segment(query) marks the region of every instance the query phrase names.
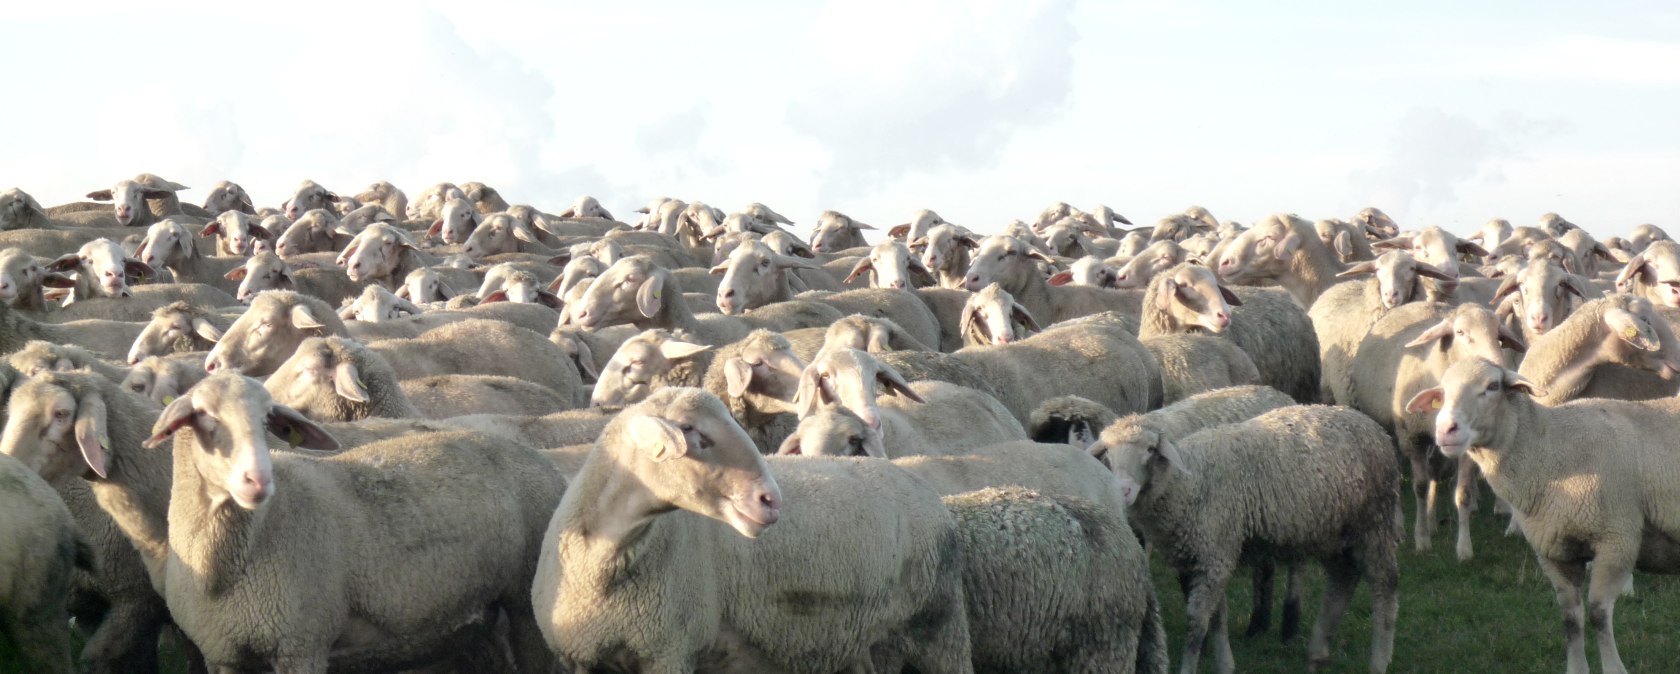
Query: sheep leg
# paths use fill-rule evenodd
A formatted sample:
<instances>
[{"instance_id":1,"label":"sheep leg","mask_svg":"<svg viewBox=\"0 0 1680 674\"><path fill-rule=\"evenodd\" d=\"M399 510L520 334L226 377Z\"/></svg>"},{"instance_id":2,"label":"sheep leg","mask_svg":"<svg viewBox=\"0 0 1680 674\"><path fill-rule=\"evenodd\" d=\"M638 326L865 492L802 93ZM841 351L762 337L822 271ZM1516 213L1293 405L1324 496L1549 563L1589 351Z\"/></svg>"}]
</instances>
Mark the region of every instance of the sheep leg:
<instances>
[{"instance_id":1,"label":"sheep leg","mask_svg":"<svg viewBox=\"0 0 1680 674\"><path fill-rule=\"evenodd\" d=\"M17 660L8 659L7 664L22 665L15 671L24 672L69 673L71 662L71 641L67 618L61 610L57 615L25 615L20 623L13 623L12 644L15 648Z\"/></svg>"},{"instance_id":2,"label":"sheep leg","mask_svg":"<svg viewBox=\"0 0 1680 674\"><path fill-rule=\"evenodd\" d=\"M1459 561L1467 561L1473 557L1473 549L1471 533L1471 517L1476 508L1474 501L1478 487L1474 462L1460 459L1457 463L1457 472L1454 493L1454 502L1457 513L1457 530L1456 553Z\"/></svg>"},{"instance_id":3,"label":"sheep leg","mask_svg":"<svg viewBox=\"0 0 1680 674\"><path fill-rule=\"evenodd\" d=\"M1250 638L1270 630L1272 613L1272 592L1275 566L1271 560L1264 560L1254 563L1251 568L1252 586L1252 598L1251 613L1245 635Z\"/></svg>"},{"instance_id":4,"label":"sheep leg","mask_svg":"<svg viewBox=\"0 0 1680 674\"><path fill-rule=\"evenodd\" d=\"M96 673L105 672L155 671L158 667L156 651L159 637L162 628L161 601L131 602L125 601L112 605L82 650L82 659L89 664L89 670Z\"/></svg>"},{"instance_id":5,"label":"sheep leg","mask_svg":"<svg viewBox=\"0 0 1680 674\"><path fill-rule=\"evenodd\" d=\"M1300 623L1301 588L1300 581L1301 562L1297 560L1289 563L1286 573L1285 595L1282 609L1283 613L1280 634L1281 640L1286 643L1290 641L1298 635Z\"/></svg>"},{"instance_id":6,"label":"sheep leg","mask_svg":"<svg viewBox=\"0 0 1680 674\"><path fill-rule=\"evenodd\" d=\"M924 674L973 674L973 664L970 637L961 579L954 566L945 570L944 577L920 615L912 623L920 626L911 637L917 644L907 656L908 663Z\"/></svg>"},{"instance_id":7,"label":"sheep leg","mask_svg":"<svg viewBox=\"0 0 1680 674\"><path fill-rule=\"evenodd\" d=\"M1413 452L1411 457L1414 495L1415 499L1414 524L1414 539L1416 552L1427 552L1431 546L1433 506L1433 489L1432 482L1425 458Z\"/></svg>"},{"instance_id":8,"label":"sheep leg","mask_svg":"<svg viewBox=\"0 0 1680 674\"><path fill-rule=\"evenodd\" d=\"M1599 556L1594 562L1588 587L1587 603L1589 607L1588 616L1596 635L1601 661L1601 671L1605 674L1626 674L1627 670L1620 657L1614 635L1613 622L1614 606L1626 582L1631 578L1632 561Z\"/></svg>"},{"instance_id":9,"label":"sheep leg","mask_svg":"<svg viewBox=\"0 0 1680 674\"><path fill-rule=\"evenodd\" d=\"M1372 674L1384 674L1392 660L1398 610L1399 565L1397 553L1398 541L1382 537L1372 537L1368 542L1362 561L1372 597L1372 637L1370 657L1370 665ZM1401 520L1397 518L1393 521L1397 524Z\"/></svg>"},{"instance_id":10,"label":"sheep leg","mask_svg":"<svg viewBox=\"0 0 1680 674\"><path fill-rule=\"evenodd\" d=\"M1327 581L1319 614L1312 630L1308 645L1309 671L1318 671L1330 663L1329 643L1353 595L1360 573L1358 565L1345 557L1327 561L1324 565Z\"/></svg>"},{"instance_id":11,"label":"sheep leg","mask_svg":"<svg viewBox=\"0 0 1680 674\"><path fill-rule=\"evenodd\" d=\"M1187 630L1180 670L1180 674L1196 674L1199 670L1199 658L1207 639L1211 621L1223 601L1225 586L1231 573L1229 569L1214 568L1207 569L1188 581L1189 588L1186 599Z\"/></svg>"},{"instance_id":12,"label":"sheep leg","mask_svg":"<svg viewBox=\"0 0 1680 674\"><path fill-rule=\"evenodd\" d=\"M1566 674L1588 674L1583 632L1584 618L1581 587L1585 584L1586 572L1583 563L1563 563L1539 557L1539 565L1552 583L1563 617L1567 664Z\"/></svg>"},{"instance_id":13,"label":"sheep leg","mask_svg":"<svg viewBox=\"0 0 1680 674\"><path fill-rule=\"evenodd\" d=\"M1216 666L1216 672L1223 674L1230 674L1235 671L1234 660L1230 644L1228 626L1228 600L1221 592L1219 606L1215 615L1210 635L1211 639L1210 647L1214 655Z\"/></svg>"}]
</instances>

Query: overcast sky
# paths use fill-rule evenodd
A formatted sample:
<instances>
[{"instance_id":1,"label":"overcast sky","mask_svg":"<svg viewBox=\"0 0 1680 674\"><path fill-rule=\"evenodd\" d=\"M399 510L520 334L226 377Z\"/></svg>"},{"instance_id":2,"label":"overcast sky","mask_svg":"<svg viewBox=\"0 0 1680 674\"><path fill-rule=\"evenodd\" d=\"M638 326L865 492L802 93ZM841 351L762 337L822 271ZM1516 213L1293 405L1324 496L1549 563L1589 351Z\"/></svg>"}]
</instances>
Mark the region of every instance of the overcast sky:
<instances>
[{"instance_id":1,"label":"overcast sky","mask_svg":"<svg viewBox=\"0 0 1680 674\"><path fill-rule=\"evenodd\" d=\"M703 201L730 211L760 200L807 227L828 207L878 225L896 224L924 206L978 231L993 231L1061 199L1083 208L1105 203L1142 225L1195 203L1245 224L1277 210L1328 218L1379 205L1407 226L1438 224L1463 230L1495 216L1528 225L1554 210L1604 237L1643 222L1680 227L1680 3L1661 1L1174 2L855 0L824 2L450 2L399 8L307 1L257 9L257 3L144 1L121 3L26 3L8 7L0 53L10 91L0 113L0 187L19 186L50 206L147 170L196 188L182 197L197 202L217 179L241 182L260 204L277 205L305 177L347 194L383 178L414 194L435 181L486 181L512 200L554 210L587 192L621 215L658 195Z\"/></svg>"}]
</instances>

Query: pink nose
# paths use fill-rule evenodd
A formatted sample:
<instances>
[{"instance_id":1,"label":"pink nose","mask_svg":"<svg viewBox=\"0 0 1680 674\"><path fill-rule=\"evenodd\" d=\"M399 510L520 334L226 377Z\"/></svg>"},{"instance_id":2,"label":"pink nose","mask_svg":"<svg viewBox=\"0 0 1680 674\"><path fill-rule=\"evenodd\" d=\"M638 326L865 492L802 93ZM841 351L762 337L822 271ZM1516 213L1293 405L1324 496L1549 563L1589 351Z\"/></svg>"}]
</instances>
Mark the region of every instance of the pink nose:
<instances>
[{"instance_id":1,"label":"pink nose","mask_svg":"<svg viewBox=\"0 0 1680 674\"><path fill-rule=\"evenodd\" d=\"M206 372L212 374L223 367L223 364L218 356L212 356L207 359L204 367Z\"/></svg>"},{"instance_id":2,"label":"pink nose","mask_svg":"<svg viewBox=\"0 0 1680 674\"><path fill-rule=\"evenodd\" d=\"M256 471L243 471L239 477L240 481L236 488L242 501L254 506L262 504L272 493L272 478Z\"/></svg>"},{"instance_id":3,"label":"pink nose","mask_svg":"<svg viewBox=\"0 0 1680 674\"><path fill-rule=\"evenodd\" d=\"M285 214L288 218L295 220L298 216L299 213L297 207L290 207L286 209Z\"/></svg>"},{"instance_id":4,"label":"pink nose","mask_svg":"<svg viewBox=\"0 0 1680 674\"><path fill-rule=\"evenodd\" d=\"M1214 318L1215 320L1215 324L1222 328L1228 327L1231 320L1228 313L1222 311L1216 313Z\"/></svg>"},{"instance_id":5,"label":"pink nose","mask_svg":"<svg viewBox=\"0 0 1680 674\"><path fill-rule=\"evenodd\" d=\"M901 289L905 288L905 282L901 280L896 280L890 283L890 285L893 289Z\"/></svg>"}]
</instances>

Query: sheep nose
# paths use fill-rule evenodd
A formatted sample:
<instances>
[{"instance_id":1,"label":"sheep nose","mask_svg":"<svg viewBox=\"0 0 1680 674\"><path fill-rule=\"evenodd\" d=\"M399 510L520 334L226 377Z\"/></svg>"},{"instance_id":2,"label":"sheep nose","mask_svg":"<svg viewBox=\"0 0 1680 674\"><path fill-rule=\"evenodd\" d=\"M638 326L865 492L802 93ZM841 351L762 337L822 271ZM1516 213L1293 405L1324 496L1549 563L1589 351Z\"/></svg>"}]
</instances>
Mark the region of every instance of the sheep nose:
<instances>
[{"instance_id":1,"label":"sheep nose","mask_svg":"<svg viewBox=\"0 0 1680 674\"><path fill-rule=\"evenodd\" d=\"M896 280L890 283L890 285L893 289L905 289L905 282L901 280Z\"/></svg>"},{"instance_id":2,"label":"sheep nose","mask_svg":"<svg viewBox=\"0 0 1680 674\"><path fill-rule=\"evenodd\" d=\"M756 502L763 510L764 524L773 524L779 519L780 495L770 490L761 490L757 495Z\"/></svg>"},{"instance_id":3,"label":"sheep nose","mask_svg":"<svg viewBox=\"0 0 1680 674\"><path fill-rule=\"evenodd\" d=\"M221 369L223 365L219 356L213 355L206 359L204 367L206 372L213 375L217 370Z\"/></svg>"},{"instance_id":4,"label":"sheep nose","mask_svg":"<svg viewBox=\"0 0 1680 674\"><path fill-rule=\"evenodd\" d=\"M736 295L736 291L733 289L725 289L721 296L725 299L732 299Z\"/></svg>"}]
</instances>

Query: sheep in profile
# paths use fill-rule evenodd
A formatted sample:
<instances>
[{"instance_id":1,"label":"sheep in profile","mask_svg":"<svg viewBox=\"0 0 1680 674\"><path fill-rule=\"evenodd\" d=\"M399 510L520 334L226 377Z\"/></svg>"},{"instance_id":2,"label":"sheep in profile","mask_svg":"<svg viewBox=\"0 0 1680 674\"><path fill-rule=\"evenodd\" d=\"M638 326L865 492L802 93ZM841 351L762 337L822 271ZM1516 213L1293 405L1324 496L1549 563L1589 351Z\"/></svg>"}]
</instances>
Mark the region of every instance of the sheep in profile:
<instances>
[{"instance_id":1,"label":"sheep in profile","mask_svg":"<svg viewBox=\"0 0 1680 674\"><path fill-rule=\"evenodd\" d=\"M1155 276L1189 260L1189 252L1176 242L1168 239L1153 242L1130 259L1115 272L1115 286L1124 289L1146 289Z\"/></svg>"},{"instance_id":2,"label":"sheep in profile","mask_svg":"<svg viewBox=\"0 0 1680 674\"><path fill-rule=\"evenodd\" d=\"M442 207L448 200L455 198L466 199L465 193L457 186L451 183L445 182L435 184L420 192L417 198L409 204L406 210L407 219L413 221L431 221L437 218Z\"/></svg>"},{"instance_id":3,"label":"sheep in profile","mask_svg":"<svg viewBox=\"0 0 1680 674\"><path fill-rule=\"evenodd\" d=\"M329 209L340 201L340 197L314 181L306 179L296 188L291 196L281 205L286 217L295 220L304 212L315 209Z\"/></svg>"},{"instance_id":4,"label":"sheep in profile","mask_svg":"<svg viewBox=\"0 0 1680 674\"><path fill-rule=\"evenodd\" d=\"M1399 235L1400 229L1397 223L1389 216L1380 209L1373 207L1367 207L1354 216L1354 222L1363 226L1366 234L1377 238L1388 239Z\"/></svg>"},{"instance_id":5,"label":"sheep in profile","mask_svg":"<svg viewBox=\"0 0 1680 674\"><path fill-rule=\"evenodd\" d=\"M1283 292L1264 288L1228 288L1218 283L1211 271L1198 265L1185 264L1155 278L1145 296L1139 334L1143 340L1170 334L1209 333L1226 338L1243 350L1252 360L1263 382L1305 403L1319 400L1321 364L1316 336L1305 311Z\"/></svg>"},{"instance_id":6,"label":"sheep in profile","mask_svg":"<svg viewBox=\"0 0 1680 674\"><path fill-rule=\"evenodd\" d=\"M829 209L820 214L810 239L812 252L826 253L869 246L861 231L876 229L872 226L858 221L844 214Z\"/></svg>"},{"instance_id":7,"label":"sheep in profile","mask_svg":"<svg viewBox=\"0 0 1680 674\"><path fill-rule=\"evenodd\" d=\"M264 385L276 403L285 405L316 421L353 421L370 417L402 418L419 417L420 413L397 385L396 373L385 359L357 342L336 336L307 338L286 361L269 376Z\"/></svg>"},{"instance_id":8,"label":"sheep in profile","mask_svg":"<svg viewBox=\"0 0 1680 674\"><path fill-rule=\"evenodd\" d=\"M270 251L251 256L243 266L230 270L224 278L240 282L235 296L239 302L248 304L259 293L269 290L293 291L319 299L331 305L338 305L359 293L361 287L350 279L343 271L336 268L319 268L303 262L288 262Z\"/></svg>"},{"instance_id":9,"label":"sheep in profile","mask_svg":"<svg viewBox=\"0 0 1680 674\"><path fill-rule=\"evenodd\" d=\"M344 268L349 279L357 283L376 283L391 288L397 287L410 271L428 266L434 260L418 251L417 243L406 231L385 223L375 223L364 229L348 242L335 261Z\"/></svg>"},{"instance_id":10,"label":"sheep in profile","mask_svg":"<svg viewBox=\"0 0 1680 674\"><path fill-rule=\"evenodd\" d=\"M334 252L340 250L356 235L343 227L337 215L325 209L312 209L293 219L274 240L274 253L284 258L310 253L323 252ZM262 226L272 233L281 223L271 218L263 221Z\"/></svg>"},{"instance_id":11,"label":"sheep in profile","mask_svg":"<svg viewBox=\"0 0 1680 674\"><path fill-rule=\"evenodd\" d=\"M624 342L601 370L590 400L592 406L607 409L617 409L639 402L656 390L676 386L699 386L710 364L709 345L695 344L685 333L655 329L646 331Z\"/></svg>"},{"instance_id":12,"label":"sheep in profile","mask_svg":"<svg viewBox=\"0 0 1680 674\"><path fill-rule=\"evenodd\" d=\"M1627 239L1628 245L1627 250L1631 253L1636 254L1647 249L1649 245L1655 242L1672 240L1668 234L1663 229L1652 224L1647 223L1636 226L1630 233Z\"/></svg>"},{"instance_id":13,"label":"sheep in profile","mask_svg":"<svg viewBox=\"0 0 1680 674\"><path fill-rule=\"evenodd\" d=\"M273 371L290 356L304 339L314 336L336 335L347 336L348 332L336 313L321 300L288 291L265 291L251 301L250 306L224 333L206 357L205 368L207 372L229 369L239 371L250 376L265 376Z\"/></svg>"},{"instance_id":14,"label":"sheep in profile","mask_svg":"<svg viewBox=\"0 0 1680 674\"><path fill-rule=\"evenodd\" d=\"M1390 662L1398 601L1398 543L1403 531L1398 502L1399 472L1386 433L1365 415L1342 407L1306 405L1279 408L1246 421L1216 427L1142 448L1108 449L1105 454L1130 504L1131 521L1184 578L1189 625L1183 647L1182 671L1193 672L1209 637L1220 672L1235 669L1223 620L1212 620L1224 604L1225 585L1247 552L1262 548L1320 561L1328 575L1328 586L1308 644L1309 665L1315 670L1329 663L1329 639L1362 575L1369 582L1373 600L1372 673L1385 672Z\"/></svg>"},{"instance_id":15,"label":"sheep in profile","mask_svg":"<svg viewBox=\"0 0 1680 674\"><path fill-rule=\"evenodd\" d=\"M1628 295L1614 295L1584 304L1557 327L1532 341L1518 372L1545 390L1533 395L1543 405L1558 405L1577 398L1649 399L1674 396L1680 374L1680 341L1676 340L1671 324L1649 300Z\"/></svg>"},{"instance_id":16,"label":"sheep in profile","mask_svg":"<svg viewBox=\"0 0 1680 674\"><path fill-rule=\"evenodd\" d=\"M1628 260L1622 271L1615 278L1617 292L1628 292L1645 298L1664 306L1680 307L1680 244L1669 240L1659 240L1652 243Z\"/></svg>"},{"instance_id":17,"label":"sheep in profile","mask_svg":"<svg viewBox=\"0 0 1680 674\"><path fill-rule=\"evenodd\" d=\"M62 500L39 476L12 457L0 455L0 545L0 569L6 570L7 582L0 586L0 635L9 645L8 665L22 671L67 674L72 671L68 605L72 568L89 566L92 554L80 540L70 514Z\"/></svg>"},{"instance_id":18,"label":"sheep in profile","mask_svg":"<svg viewBox=\"0 0 1680 674\"><path fill-rule=\"evenodd\" d=\"M975 252L965 280L965 288L972 292L978 292L996 282L1038 320L1053 323L1106 311L1138 314L1142 293L1071 285L1051 286L1036 262L1055 264L1055 260L1019 239L1006 236L991 236L983 240Z\"/></svg>"},{"instance_id":19,"label":"sheep in profile","mask_svg":"<svg viewBox=\"0 0 1680 674\"><path fill-rule=\"evenodd\" d=\"M1669 476L1680 470L1680 455L1669 442L1653 442L1652 438L1671 438L1680 432L1680 409L1673 398L1650 401L1582 400L1550 408L1532 399L1543 391L1525 377L1480 358L1454 364L1442 378L1440 386L1422 391L1407 404L1407 411L1432 418L1435 442L1447 456L1466 456L1477 464L1497 496L1509 503L1556 594L1563 617L1567 670L1573 674L1588 673L1583 635L1588 625L1596 632L1603 672L1627 672L1617 648L1613 629L1615 602L1634 569L1659 573L1680 573L1673 541L1680 538Z\"/></svg>"},{"instance_id":20,"label":"sheep in profile","mask_svg":"<svg viewBox=\"0 0 1680 674\"><path fill-rule=\"evenodd\" d=\"M0 192L0 230L6 231L39 228L48 228L52 223L45 210L30 194L14 187Z\"/></svg>"},{"instance_id":21,"label":"sheep in profile","mask_svg":"<svg viewBox=\"0 0 1680 674\"><path fill-rule=\"evenodd\" d=\"M544 636L565 665L582 672L612 666L684 672L704 653L723 669L822 673L869 669L872 658L905 663L927 674L972 672L957 533L948 511L922 483L886 462L819 458L764 459L717 399L697 389L665 389L617 416L603 432L550 522L531 595ZM838 602L790 604L776 597L835 596ZM600 572L633 561L639 572L630 576ZM649 504L633 511L609 505L629 502Z\"/></svg>"},{"instance_id":22,"label":"sheep in profile","mask_svg":"<svg viewBox=\"0 0 1680 674\"><path fill-rule=\"evenodd\" d=\"M921 209L906 223L894 226L888 230L888 236L907 242L912 242L927 236L932 228L938 225L951 225L934 211L927 209Z\"/></svg>"},{"instance_id":23,"label":"sheep in profile","mask_svg":"<svg viewBox=\"0 0 1680 674\"><path fill-rule=\"evenodd\" d=\"M1285 290L1304 308L1310 308L1323 293L1340 280L1336 276L1346 270L1332 251L1321 242L1312 223L1294 214L1273 214L1237 236L1222 248L1217 265L1219 279L1235 284L1256 285L1275 283Z\"/></svg>"},{"instance_id":24,"label":"sheep in profile","mask_svg":"<svg viewBox=\"0 0 1680 674\"><path fill-rule=\"evenodd\" d=\"M508 210L509 204L496 189L481 182L467 182L460 185L460 189L466 199L474 204L479 211L486 214L504 212Z\"/></svg>"}]
</instances>

